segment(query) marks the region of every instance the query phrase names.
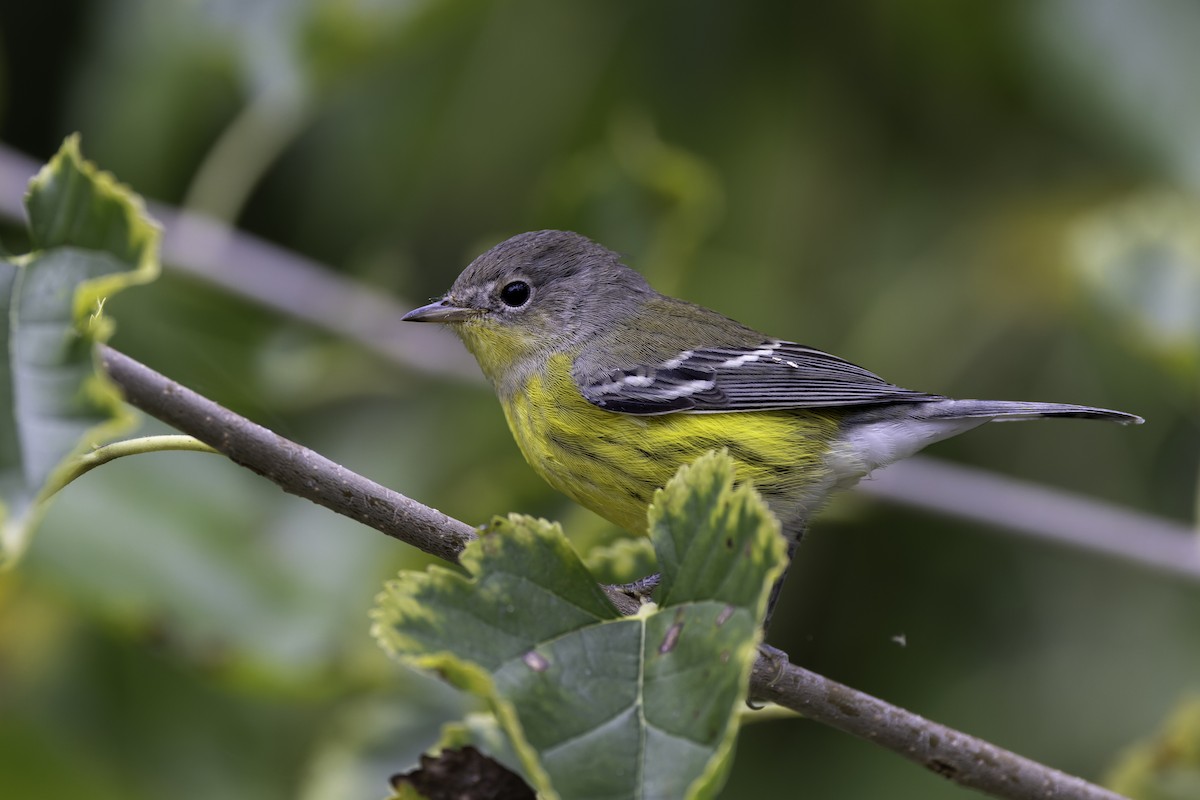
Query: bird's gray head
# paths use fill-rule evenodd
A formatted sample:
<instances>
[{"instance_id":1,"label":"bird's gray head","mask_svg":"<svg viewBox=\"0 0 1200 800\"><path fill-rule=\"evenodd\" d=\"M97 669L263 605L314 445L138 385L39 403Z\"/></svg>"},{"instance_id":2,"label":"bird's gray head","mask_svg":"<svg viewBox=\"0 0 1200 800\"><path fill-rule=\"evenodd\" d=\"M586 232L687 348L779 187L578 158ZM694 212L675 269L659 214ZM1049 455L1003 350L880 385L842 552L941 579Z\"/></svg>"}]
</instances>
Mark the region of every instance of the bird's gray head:
<instances>
[{"instance_id":1,"label":"bird's gray head","mask_svg":"<svg viewBox=\"0 0 1200 800\"><path fill-rule=\"evenodd\" d=\"M651 290L645 278L621 263L619 255L583 236L564 230L538 230L506 239L470 263L441 300L407 314L405 319L461 325L464 337L474 325L506 326L532 338L558 342L576 338L582 327L599 320L609 320Z\"/></svg>"},{"instance_id":2,"label":"bird's gray head","mask_svg":"<svg viewBox=\"0 0 1200 800\"><path fill-rule=\"evenodd\" d=\"M506 240L479 256L460 274L444 298L407 314L405 320L449 323L476 356L488 377L511 367L512 363L552 351L568 349L619 320L625 312L635 310L644 296L654 293L642 276L620 263L620 256L581 235L571 232L548 230L520 234Z\"/></svg>"}]
</instances>

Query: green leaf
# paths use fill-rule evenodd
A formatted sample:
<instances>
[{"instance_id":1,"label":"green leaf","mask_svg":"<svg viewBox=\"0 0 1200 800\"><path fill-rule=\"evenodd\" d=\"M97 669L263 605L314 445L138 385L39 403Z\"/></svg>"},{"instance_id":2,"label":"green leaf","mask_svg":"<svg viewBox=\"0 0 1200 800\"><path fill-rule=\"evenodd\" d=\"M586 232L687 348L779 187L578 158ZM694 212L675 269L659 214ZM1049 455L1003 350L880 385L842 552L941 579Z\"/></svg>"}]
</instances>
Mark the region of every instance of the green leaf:
<instances>
[{"instance_id":1,"label":"green leaf","mask_svg":"<svg viewBox=\"0 0 1200 800\"><path fill-rule=\"evenodd\" d=\"M682 468L674 480L657 493L649 514L649 530L657 552L662 579L655 598L664 606L705 599L721 601L737 607L755 608L763 586L762 577L784 557L779 525L750 485L733 486L733 466L727 454L713 452ZM766 526L776 534L765 544L758 541L753 533ZM765 599L759 612L765 612Z\"/></svg>"},{"instance_id":2,"label":"green leaf","mask_svg":"<svg viewBox=\"0 0 1200 800\"><path fill-rule=\"evenodd\" d=\"M127 286L152 280L157 274L159 230L145 213L141 199L81 157L77 136L72 136L32 181L26 198L30 239L35 249L29 254L0 262L0 308L2 312L0 359L0 566L12 565L25 548L54 485L71 460L97 442L108 439L129 426L130 419L115 388L94 368L94 344L107 340L112 327L102 313L105 297Z\"/></svg>"},{"instance_id":3,"label":"green leaf","mask_svg":"<svg viewBox=\"0 0 1200 800\"><path fill-rule=\"evenodd\" d=\"M436 566L423 573L405 573L386 587L373 614L375 635L387 651L409 664L436 672L453 684L486 699L511 742L527 778L545 797L709 797L719 789L729 762L769 588L782 567L784 549L777 522L750 487L733 488L733 465L726 453L710 454L684 469L657 496L649 527L668 586L661 606L648 605L635 617L620 618L555 524L516 515L498 519L462 554L466 575Z\"/></svg>"},{"instance_id":4,"label":"green leaf","mask_svg":"<svg viewBox=\"0 0 1200 800\"><path fill-rule=\"evenodd\" d=\"M1200 796L1200 696L1189 698L1181 704L1156 738L1138 745L1123 756L1107 782L1111 789L1136 800L1190 800Z\"/></svg>"},{"instance_id":5,"label":"green leaf","mask_svg":"<svg viewBox=\"0 0 1200 800\"><path fill-rule=\"evenodd\" d=\"M631 538L625 537L609 543L592 547L586 554L585 563L588 570L598 581L616 584L630 583L657 572L657 564L652 542L646 537Z\"/></svg>"}]
</instances>

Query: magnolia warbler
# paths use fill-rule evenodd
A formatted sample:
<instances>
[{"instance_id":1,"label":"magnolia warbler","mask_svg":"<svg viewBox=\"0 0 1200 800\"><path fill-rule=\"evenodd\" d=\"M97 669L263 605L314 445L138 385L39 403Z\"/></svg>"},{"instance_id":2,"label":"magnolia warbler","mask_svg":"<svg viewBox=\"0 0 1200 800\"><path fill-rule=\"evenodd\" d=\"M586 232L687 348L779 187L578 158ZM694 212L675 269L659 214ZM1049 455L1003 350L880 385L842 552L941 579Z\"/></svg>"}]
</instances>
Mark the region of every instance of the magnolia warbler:
<instances>
[{"instance_id":1,"label":"magnolia warbler","mask_svg":"<svg viewBox=\"0 0 1200 800\"><path fill-rule=\"evenodd\" d=\"M469 348L500 398L511 431L527 461L553 487L626 530L644 533L648 504L679 467L714 449L725 448L734 459L739 480L752 481L780 522L792 553L810 518L832 491L849 486L876 468L912 454L929 444L992 421L1072 416L1141 424L1142 418L1122 412L1069 404L956 399L900 388L843 359L804 345L769 337L706 308L657 293L640 274L622 264L619 255L576 233L550 230L515 235L478 257L462 272L444 298L409 312L403 319L448 324Z\"/></svg>"}]
</instances>

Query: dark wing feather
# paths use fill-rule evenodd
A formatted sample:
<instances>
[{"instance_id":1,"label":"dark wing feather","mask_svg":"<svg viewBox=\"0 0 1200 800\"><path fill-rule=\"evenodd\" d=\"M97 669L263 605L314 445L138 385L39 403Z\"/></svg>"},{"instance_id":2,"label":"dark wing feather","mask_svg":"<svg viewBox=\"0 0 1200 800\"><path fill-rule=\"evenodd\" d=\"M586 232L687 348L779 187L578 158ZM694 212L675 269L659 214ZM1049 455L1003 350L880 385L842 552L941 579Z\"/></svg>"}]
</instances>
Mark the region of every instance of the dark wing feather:
<instances>
[{"instance_id":1,"label":"dark wing feather","mask_svg":"<svg viewBox=\"0 0 1200 800\"><path fill-rule=\"evenodd\" d=\"M773 340L751 348L721 347L686 351L661 363L609 370L599 378L581 381L580 389L588 402L610 411L642 415L678 412L724 412L817 407L843 407L898 402L918 402L941 399L938 395L907 390L891 384L868 371L835 356L799 344Z\"/></svg>"}]
</instances>

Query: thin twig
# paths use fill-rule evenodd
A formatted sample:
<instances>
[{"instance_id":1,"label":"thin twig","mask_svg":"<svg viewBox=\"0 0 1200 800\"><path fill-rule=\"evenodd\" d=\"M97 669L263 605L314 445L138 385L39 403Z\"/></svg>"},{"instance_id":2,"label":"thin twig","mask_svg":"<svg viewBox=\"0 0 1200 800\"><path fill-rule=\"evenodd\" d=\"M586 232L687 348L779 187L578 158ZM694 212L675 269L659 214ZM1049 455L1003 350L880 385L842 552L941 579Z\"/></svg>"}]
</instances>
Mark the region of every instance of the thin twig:
<instances>
[{"instance_id":1,"label":"thin twig","mask_svg":"<svg viewBox=\"0 0 1200 800\"><path fill-rule=\"evenodd\" d=\"M454 561L475 533L471 527L356 474L224 408L109 347L99 349L102 367L123 391L128 402L164 422L207 443L236 462L268 478L289 493L299 495L445 560ZM879 744L955 782L1009 800L1052 798L1059 800L1118 800L1121 796L929 720L791 664L780 666L775 659L760 656L751 678L751 696L776 703L832 727ZM612 586L609 595L620 602L619 594ZM635 602L626 596L619 609Z\"/></svg>"},{"instance_id":2,"label":"thin twig","mask_svg":"<svg viewBox=\"0 0 1200 800\"><path fill-rule=\"evenodd\" d=\"M187 451L216 453L214 449L193 437L185 435L158 435L118 441L97 448L79 456L63 471L52 478L44 495L49 496L60 491L72 482L97 467L123 457L154 452L177 451Z\"/></svg>"}]
</instances>

